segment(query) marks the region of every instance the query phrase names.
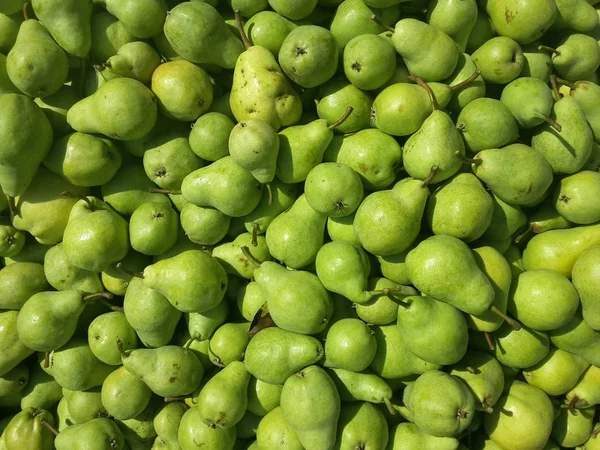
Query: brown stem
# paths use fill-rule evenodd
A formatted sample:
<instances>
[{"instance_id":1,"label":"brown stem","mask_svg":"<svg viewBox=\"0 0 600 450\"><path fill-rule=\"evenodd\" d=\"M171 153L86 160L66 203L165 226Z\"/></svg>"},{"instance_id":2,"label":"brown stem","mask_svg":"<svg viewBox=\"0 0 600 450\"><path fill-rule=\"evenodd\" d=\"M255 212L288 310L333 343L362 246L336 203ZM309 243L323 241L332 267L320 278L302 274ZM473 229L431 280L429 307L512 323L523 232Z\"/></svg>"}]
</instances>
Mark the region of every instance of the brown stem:
<instances>
[{"instance_id":1,"label":"brown stem","mask_svg":"<svg viewBox=\"0 0 600 450\"><path fill-rule=\"evenodd\" d=\"M252 235L251 242L252 246L256 247L258 246L257 237L258 226L255 224L253 224L252 231Z\"/></svg>"},{"instance_id":2,"label":"brown stem","mask_svg":"<svg viewBox=\"0 0 600 450\"><path fill-rule=\"evenodd\" d=\"M272 205L273 200L273 196L271 184L269 183L265 183L268 195L268 204L269 206Z\"/></svg>"},{"instance_id":3,"label":"brown stem","mask_svg":"<svg viewBox=\"0 0 600 450\"><path fill-rule=\"evenodd\" d=\"M370 18L373 21L388 31L393 32L396 30L392 27L384 23L383 22L380 18L375 15L371 15Z\"/></svg>"},{"instance_id":4,"label":"brown stem","mask_svg":"<svg viewBox=\"0 0 600 450\"><path fill-rule=\"evenodd\" d=\"M127 269L123 266L122 262L120 262L116 264L116 269L119 270L125 274L133 277L140 278L144 279L144 275L143 272L132 271Z\"/></svg>"},{"instance_id":5,"label":"brown stem","mask_svg":"<svg viewBox=\"0 0 600 450\"><path fill-rule=\"evenodd\" d=\"M514 319L513 319L494 305L492 305L489 310L506 321L515 331L519 331L522 327L520 323Z\"/></svg>"},{"instance_id":6,"label":"brown stem","mask_svg":"<svg viewBox=\"0 0 600 450\"><path fill-rule=\"evenodd\" d=\"M171 190L155 188L150 188L149 191L151 193L158 193L170 195L179 195L181 194L181 190Z\"/></svg>"},{"instance_id":7,"label":"brown stem","mask_svg":"<svg viewBox=\"0 0 600 450\"><path fill-rule=\"evenodd\" d=\"M236 26L240 34L241 39L244 46L247 51L252 45L248 39L248 38L243 28L243 26L241 14L239 10L236 10L234 13Z\"/></svg>"},{"instance_id":8,"label":"brown stem","mask_svg":"<svg viewBox=\"0 0 600 450\"><path fill-rule=\"evenodd\" d=\"M481 71L477 68L473 74L466 79L454 85L450 86L450 89L454 92L458 90L462 89L467 86L474 81L480 76Z\"/></svg>"},{"instance_id":9,"label":"brown stem","mask_svg":"<svg viewBox=\"0 0 600 450\"><path fill-rule=\"evenodd\" d=\"M258 267L261 265L261 262L254 257L250 252L249 248L246 246L242 246L241 249L246 258L253 264Z\"/></svg>"},{"instance_id":10,"label":"brown stem","mask_svg":"<svg viewBox=\"0 0 600 450\"><path fill-rule=\"evenodd\" d=\"M59 431L52 425L42 418L43 419L39 419L40 424L41 424L48 429L56 436L60 435L59 434Z\"/></svg>"},{"instance_id":11,"label":"brown stem","mask_svg":"<svg viewBox=\"0 0 600 450\"><path fill-rule=\"evenodd\" d=\"M43 367L45 368L49 368L50 366L50 354L49 352L45 352L44 359Z\"/></svg>"},{"instance_id":12,"label":"brown stem","mask_svg":"<svg viewBox=\"0 0 600 450\"><path fill-rule=\"evenodd\" d=\"M600 434L600 427L599 427L593 431L592 432L590 435L590 438L597 438Z\"/></svg>"},{"instance_id":13,"label":"brown stem","mask_svg":"<svg viewBox=\"0 0 600 450\"><path fill-rule=\"evenodd\" d=\"M479 158L468 158L463 155L458 151L455 152L456 157L464 163L474 164L478 166L482 164L484 162Z\"/></svg>"},{"instance_id":14,"label":"brown stem","mask_svg":"<svg viewBox=\"0 0 600 450\"><path fill-rule=\"evenodd\" d=\"M550 53L558 56L559 54L560 56L560 52L553 48L545 45L540 45L536 48L540 51L542 51Z\"/></svg>"},{"instance_id":15,"label":"brown stem","mask_svg":"<svg viewBox=\"0 0 600 450\"><path fill-rule=\"evenodd\" d=\"M383 401L388 411L391 415L395 415L396 414L396 410L394 409L390 399L386 398L383 398Z\"/></svg>"},{"instance_id":16,"label":"brown stem","mask_svg":"<svg viewBox=\"0 0 600 450\"><path fill-rule=\"evenodd\" d=\"M26 21L30 19L28 11L30 3L29 2L25 2L23 6L22 11L24 19L24 21Z\"/></svg>"},{"instance_id":17,"label":"brown stem","mask_svg":"<svg viewBox=\"0 0 600 450\"><path fill-rule=\"evenodd\" d=\"M521 234L517 235L514 239L515 244L519 244L522 240L529 236L530 234L533 230L533 225L531 224L526 228L528 229L524 230Z\"/></svg>"},{"instance_id":18,"label":"brown stem","mask_svg":"<svg viewBox=\"0 0 600 450\"><path fill-rule=\"evenodd\" d=\"M576 89L576 83L573 83L567 80L557 77L556 80L559 84L568 86L568 87L572 89Z\"/></svg>"},{"instance_id":19,"label":"brown stem","mask_svg":"<svg viewBox=\"0 0 600 450\"><path fill-rule=\"evenodd\" d=\"M467 372L469 372L471 374L475 374L479 373L479 370L474 368L470 366L467 366L466 368Z\"/></svg>"},{"instance_id":20,"label":"brown stem","mask_svg":"<svg viewBox=\"0 0 600 450\"><path fill-rule=\"evenodd\" d=\"M431 168L429 173L427 177L423 181L422 187L424 188L428 186L432 181L435 177L439 170L440 169L438 165L433 165Z\"/></svg>"},{"instance_id":21,"label":"brown stem","mask_svg":"<svg viewBox=\"0 0 600 450\"><path fill-rule=\"evenodd\" d=\"M181 401L185 401L185 397L164 397L164 399L163 399L165 403L168 403Z\"/></svg>"},{"instance_id":22,"label":"brown stem","mask_svg":"<svg viewBox=\"0 0 600 450\"><path fill-rule=\"evenodd\" d=\"M93 211L95 209L94 205L91 200L87 197L82 195L75 194L68 191L63 191L61 194L62 196L75 199L82 200L86 202L89 209Z\"/></svg>"},{"instance_id":23,"label":"brown stem","mask_svg":"<svg viewBox=\"0 0 600 450\"><path fill-rule=\"evenodd\" d=\"M457 414L457 418L461 419L465 419L466 418L468 414L467 412L462 410L458 410Z\"/></svg>"},{"instance_id":24,"label":"brown stem","mask_svg":"<svg viewBox=\"0 0 600 450\"><path fill-rule=\"evenodd\" d=\"M493 340L491 336L488 332L484 332L484 336L486 340L488 347L490 351L494 351L495 350L495 346Z\"/></svg>"},{"instance_id":25,"label":"brown stem","mask_svg":"<svg viewBox=\"0 0 600 450\"><path fill-rule=\"evenodd\" d=\"M546 116L544 117L543 118L545 122L546 122L557 131L560 132L562 131L562 128L560 124L550 117Z\"/></svg>"},{"instance_id":26,"label":"brown stem","mask_svg":"<svg viewBox=\"0 0 600 450\"><path fill-rule=\"evenodd\" d=\"M426 90L432 106L433 111L434 110L438 109L438 106L437 101L433 92L427 83L423 81L420 77L414 76L413 77L412 75L407 77L407 79L414 82Z\"/></svg>"},{"instance_id":27,"label":"brown stem","mask_svg":"<svg viewBox=\"0 0 600 450\"><path fill-rule=\"evenodd\" d=\"M555 95L557 100L561 99L562 95L560 94L559 87L557 82L557 78L555 74L551 74L550 77L550 81L552 89Z\"/></svg>"},{"instance_id":28,"label":"brown stem","mask_svg":"<svg viewBox=\"0 0 600 450\"><path fill-rule=\"evenodd\" d=\"M119 338L117 338L116 342L118 350L121 354L123 356L127 357L128 355L125 349L124 348L123 341Z\"/></svg>"},{"instance_id":29,"label":"brown stem","mask_svg":"<svg viewBox=\"0 0 600 450\"><path fill-rule=\"evenodd\" d=\"M112 293L108 292L102 292L100 293L96 293L87 295L83 297L84 302L85 301L89 301L103 298L104 299L111 299L114 297Z\"/></svg>"},{"instance_id":30,"label":"brown stem","mask_svg":"<svg viewBox=\"0 0 600 450\"><path fill-rule=\"evenodd\" d=\"M348 106L345 111L343 115L336 121L327 127L331 130L345 122L348 117L350 116L353 111L353 107L352 106Z\"/></svg>"},{"instance_id":31,"label":"brown stem","mask_svg":"<svg viewBox=\"0 0 600 450\"><path fill-rule=\"evenodd\" d=\"M7 196L7 200L10 218L12 223L14 218L18 213L15 200L15 197L11 196Z\"/></svg>"}]
</instances>

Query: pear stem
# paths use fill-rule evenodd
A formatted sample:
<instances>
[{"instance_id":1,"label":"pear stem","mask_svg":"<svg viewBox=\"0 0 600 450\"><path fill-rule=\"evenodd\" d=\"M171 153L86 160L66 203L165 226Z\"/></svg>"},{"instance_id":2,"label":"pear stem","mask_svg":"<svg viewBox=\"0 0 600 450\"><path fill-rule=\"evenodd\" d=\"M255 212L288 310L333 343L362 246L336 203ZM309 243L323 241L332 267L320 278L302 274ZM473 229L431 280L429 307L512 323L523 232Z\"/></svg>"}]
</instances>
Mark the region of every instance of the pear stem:
<instances>
[{"instance_id":1,"label":"pear stem","mask_svg":"<svg viewBox=\"0 0 600 450\"><path fill-rule=\"evenodd\" d=\"M242 252L247 259L253 264L257 267L260 267L261 263L261 262L254 257L250 252L249 248L246 246L242 246L241 248Z\"/></svg>"},{"instance_id":2,"label":"pear stem","mask_svg":"<svg viewBox=\"0 0 600 450\"><path fill-rule=\"evenodd\" d=\"M124 348L123 341L119 338L118 337L116 341L117 347L119 352L122 356L127 357L128 355Z\"/></svg>"},{"instance_id":3,"label":"pear stem","mask_svg":"<svg viewBox=\"0 0 600 450\"><path fill-rule=\"evenodd\" d=\"M414 76L413 77L412 75L407 77L407 79L414 82L426 90L432 106L432 110L434 110L438 109L438 106L437 101L433 92L427 83L423 81L420 77Z\"/></svg>"},{"instance_id":4,"label":"pear stem","mask_svg":"<svg viewBox=\"0 0 600 450\"><path fill-rule=\"evenodd\" d=\"M561 99L562 97L562 95L560 93L556 75L552 74L551 76L550 74L550 81L552 89L555 95L557 100Z\"/></svg>"},{"instance_id":5,"label":"pear stem","mask_svg":"<svg viewBox=\"0 0 600 450\"><path fill-rule=\"evenodd\" d=\"M255 224L253 224L252 231L252 235L251 242L252 246L257 247L258 245L257 238L258 226Z\"/></svg>"},{"instance_id":6,"label":"pear stem","mask_svg":"<svg viewBox=\"0 0 600 450\"><path fill-rule=\"evenodd\" d=\"M550 117L546 116L543 118L545 122L546 122L553 128L557 131L560 132L562 131L562 128L560 124Z\"/></svg>"},{"instance_id":7,"label":"pear stem","mask_svg":"<svg viewBox=\"0 0 600 450\"><path fill-rule=\"evenodd\" d=\"M571 82L567 80L557 77L556 79L559 84L567 86L572 89L576 89L576 83Z\"/></svg>"},{"instance_id":8,"label":"pear stem","mask_svg":"<svg viewBox=\"0 0 600 450\"><path fill-rule=\"evenodd\" d=\"M336 121L327 127L331 130L345 122L346 120L350 115L353 111L353 107L349 105L346 109L346 110L342 116Z\"/></svg>"},{"instance_id":9,"label":"pear stem","mask_svg":"<svg viewBox=\"0 0 600 450\"><path fill-rule=\"evenodd\" d=\"M43 367L45 368L49 368L50 366L50 354L49 352L45 352L44 359Z\"/></svg>"},{"instance_id":10,"label":"pear stem","mask_svg":"<svg viewBox=\"0 0 600 450\"><path fill-rule=\"evenodd\" d=\"M388 31L393 32L396 30L392 27L384 23L383 22L380 18L375 15L371 15L370 18L373 21Z\"/></svg>"},{"instance_id":11,"label":"pear stem","mask_svg":"<svg viewBox=\"0 0 600 450\"><path fill-rule=\"evenodd\" d=\"M522 240L529 236L533 230L533 225L531 224L527 227L528 228L521 233L522 234L517 235L514 239L515 244L519 244Z\"/></svg>"},{"instance_id":12,"label":"pear stem","mask_svg":"<svg viewBox=\"0 0 600 450\"><path fill-rule=\"evenodd\" d=\"M476 374L480 371L476 369L471 366L467 366L466 368L467 372L469 372L471 374Z\"/></svg>"},{"instance_id":13,"label":"pear stem","mask_svg":"<svg viewBox=\"0 0 600 450\"><path fill-rule=\"evenodd\" d=\"M164 399L163 399L165 403L169 403L181 401L185 401L185 398L183 397L164 397Z\"/></svg>"},{"instance_id":14,"label":"pear stem","mask_svg":"<svg viewBox=\"0 0 600 450\"><path fill-rule=\"evenodd\" d=\"M455 152L456 157L464 163L474 164L478 166L482 164L484 162L479 158L468 158L463 155L458 151Z\"/></svg>"},{"instance_id":15,"label":"pear stem","mask_svg":"<svg viewBox=\"0 0 600 450\"><path fill-rule=\"evenodd\" d=\"M123 266L122 262L120 262L116 264L116 268L125 274L133 277L140 278L144 279L144 275L143 272L139 272L133 271L127 269Z\"/></svg>"},{"instance_id":16,"label":"pear stem","mask_svg":"<svg viewBox=\"0 0 600 450\"><path fill-rule=\"evenodd\" d=\"M93 211L95 210L94 204L85 196L72 193L68 191L62 191L61 195L68 198L71 198L85 201L86 202L89 209Z\"/></svg>"},{"instance_id":17,"label":"pear stem","mask_svg":"<svg viewBox=\"0 0 600 450\"><path fill-rule=\"evenodd\" d=\"M151 193L158 193L170 195L181 195L181 190L171 190L155 188L150 188L149 191Z\"/></svg>"},{"instance_id":18,"label":"pear stem","mask_svg":"<svg viewBox=\"0 0 600 450\"><path fill-rule=\"evenodd\" d=\"M89 301L103 298L104 299L111 299L114 297L112 293L108 292L102 292L100 293L96 293L87 295L83 297L84 302L85 301Z\"/></svg>"},{"instance_id":19,"label":"pear stem","mask_svg":"<svg viewBox=\"0 0 600 450\"><path fill-rule=\"evenodd\" d=\"M12 223L15 216L18 214L16 206L15 197L11 196L7 196L7 200L10 218Z\"/></svg>"},{"instance_id":20,"label":"pear stem","mask_svg":"<svg viewBox=\"0 0 600 450\"><path fill-rule=\"evenodd\" d=\"M270 181L269 183L265 183L268 195L268 204L269 206L272 205L273 200L273 196L272 189Z\"/></svg>"},{"instance_id":21,"label":"pear stem","mask_svg":"<svg viewBox=\"0 0 600 450\"><path fill-rule=\"evenodd\" d=\"M247 36L244 30L242 20L241 14L239 10L235 10L234 14L236 26L240 34L241 39L243 44L245 48L245 50L248 50L252 45Z\"/></svg>"},{"instance_id":22,"label":"pear stem","mask_svg":"<svg viewBox=\"0 0 600 450\"><path fill-rule=\"evenodd\" d=\"M394 409L390 399L386 398L383 398L383 401L388 411L391 415L395 415L396 414L396 410Z\"/></svg>"},{"instance_id":23,"label":"pear stem","mask_svg":"<svg viewBox=\"0 0 600 450\"><path fill-rule=\"evenodd\" d=\"M387 296L397 294L404 296L409 296L418 295L417 290L410 286L399 285L399 287L391 288L386 288L378 290L368 291L371 295L383 295Z\"/></svg>"},{"instance_id":24,"label":"pear stem","mask_svg":"<svg viewBox=\"0 0 600 450\"><path fill-rule=\"evenodd\" d=\"M450 89L454 92L458 90L462 89L470 84L474 81L479 77L481 72L479 68L477 68L473 74L466 79L454 85L450 86Z\"/></svg>"},{"instance_id":25,"label":"pear stem","mask_svg":"<svg viewBox=\"0 0 600 450\"><path fill-rule=\"evenodd\" d=\"M195 338L191 338L184 344L183 349L187 351L191 345L195 340Z\"/></svg>"},{"instance_id":26,"label":"pear stem","mask_svg":"<svg viewBox=\"0 0 600 450\"><path fill-rule=\"evenodd\" d=\"M106 301L102 301L102 302L105 306L113 311L118 312L123 312L124 310L124 308L120 306L110 304L110 303Z\"/></svg>"},{"instance_id":27,"label":"pear stem","mask_svg":"<svg viewBox=\"0 0 600 450\"><path fill-rule=\"evenodd\" d=\"M41 419L39 420L40 424L41 424L49 430L56 436L60 435L59 434L59 431L52 425L49 423L44 419Z\"/></svg>"},{"instance_id":28,"label":"pear stem","mask_svg":"<svg viewBox=\"0 0 600 450\"><path fill-rule=\"evenodd\" d=\"M22 11L24 19L24 21L26 21L30 19L29 15L28 10L30 4L29 2L25 2L23 6Z\"/></svg>"},{"instance_id":29,"label":"pear stem","mask_svg":"<svg viewBox=\"0 0 600 450\"><path fill-rule=\"evenodd\" d=\"M488 347L490 351L494 351L495 350L495 346L491 336L488 332L484 332L484 336L486 340Z\"/></svg>"},{"instance_id":30,"label":"pear stem","mask_svg":"<svg viewBox=\"0 0 600 450\"><path fill-rule=\"evenodd\" d=\"M522 327L520 323L514 319L513 319L494 305L492 305L489 310L506 321L513 329L513 330L517 331L521 330Z\"/></svg>"},{"instance_id":31,"label":"pear stem","mask_svg":"<svg viewBox=\"0 0 600 450\"><path fill-rule=\"evenodd\" d=\"M590 434L590 438L597 438L600 434L600 427L596 429Z\"/></svg>"},{"instance_id":32,"label":"pear stem","mask_svg":"<svg viewBox=\"0 0 600 450\"><path fill-rule=\"evenodd\" d=\"M424 188L428 186L432 181L435 177L439 170L440 169L438 165L433 165L430 170L429 175L423 181L422 187Z\"/></svg>"},{"instance_id":33,"label":"pear stem","mask_svg":"<svg viewBox=\"0 0 600 450\"><path fill-rule=\"evenodd\" d=\"M560 54L560 52L553 48L545 45L540 45L536 48L540 51L542 51L559 56Z\"/></svg>"}]
</instances>

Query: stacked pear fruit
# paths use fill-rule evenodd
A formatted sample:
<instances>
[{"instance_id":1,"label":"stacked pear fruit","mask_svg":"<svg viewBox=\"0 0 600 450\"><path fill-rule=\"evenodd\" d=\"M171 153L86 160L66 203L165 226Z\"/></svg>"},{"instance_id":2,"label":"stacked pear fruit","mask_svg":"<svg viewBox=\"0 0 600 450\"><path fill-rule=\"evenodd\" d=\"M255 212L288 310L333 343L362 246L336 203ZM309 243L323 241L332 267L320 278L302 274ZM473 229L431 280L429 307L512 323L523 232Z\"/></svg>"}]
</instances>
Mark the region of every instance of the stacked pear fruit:
<instances>
[{"instance_id":1,"label":"stacked pear fruit","mask_svg":"<svg viewBox=\"0 0 600 450\"><path fill-rule=\"evenodd\" d=\"M135 0L1 0L0 9L0 450L505 450L600 449L600 4L593 0Z\"/></svg>"}]
</instances>

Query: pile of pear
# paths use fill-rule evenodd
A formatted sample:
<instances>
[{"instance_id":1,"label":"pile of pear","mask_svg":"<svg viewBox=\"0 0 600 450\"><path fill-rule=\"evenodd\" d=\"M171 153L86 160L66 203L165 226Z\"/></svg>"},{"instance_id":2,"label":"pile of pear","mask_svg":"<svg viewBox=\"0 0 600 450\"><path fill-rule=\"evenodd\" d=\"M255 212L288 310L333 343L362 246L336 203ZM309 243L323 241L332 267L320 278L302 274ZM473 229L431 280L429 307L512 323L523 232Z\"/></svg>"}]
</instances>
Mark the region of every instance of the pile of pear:
<instances>
[{"instance_id":1,"label":"pile of pear","mask_svg":"<svg viewBox=\"0 0 600 450\"><path fill-rule=\"evenodd\" d=\"M600 449L600 3L596 0L29 0L2 0L0 7L0 450L507 450Z\"/></svg>"}]
</instances>

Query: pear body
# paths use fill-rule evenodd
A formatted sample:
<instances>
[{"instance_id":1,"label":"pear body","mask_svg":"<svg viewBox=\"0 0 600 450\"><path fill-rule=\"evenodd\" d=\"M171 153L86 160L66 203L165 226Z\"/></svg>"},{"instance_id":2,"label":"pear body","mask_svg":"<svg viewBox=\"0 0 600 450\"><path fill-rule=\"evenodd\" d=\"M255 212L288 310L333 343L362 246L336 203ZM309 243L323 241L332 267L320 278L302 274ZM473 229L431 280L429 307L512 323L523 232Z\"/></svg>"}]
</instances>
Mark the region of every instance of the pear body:
<instances>
[{"instance_id":1,"label":"pear body","mask_svg":"<svg viewBox=\"0 0 600 450\"><path fill-rule=\"evenodd\" d=\"M589 365L583 358L568 352L555 348L551 348L547 356L535 365L522 371L525 379L528 383L541 389L549 395L554 396L563 395L574 387Z\"/></svg>"},{"instance_id":2,"label":"pear body","mask_svg":"<svg viewBox=\"0 0 600 450\"><path fill-rule=\"evenodd\" d=\"M598 260L598 256L600 253L600 247L596 246L584 251L579 257L573 267L572 276L572 282L578 292L581 303L583 317L590 327L596 330L600 330L600 321L598 318L598 314L600 302L597 287L600 280L600 266Z\"/></svg>"},{"instance_id":3,"label":"pear body","mask_svg":"<svg viewBox=\"0 0 600 450\"><path fill-rule=\"evenodd\" d=\"M492 27L499 35L512 38L520 44L527 44L539 39L554 22L558 13L558 9L555 2L544 0L533 0L524 1L514 5L509 8L509 4L502 0L489 0L482 3L482 7L489 16Z\"/></svg>"}]
</instances>

